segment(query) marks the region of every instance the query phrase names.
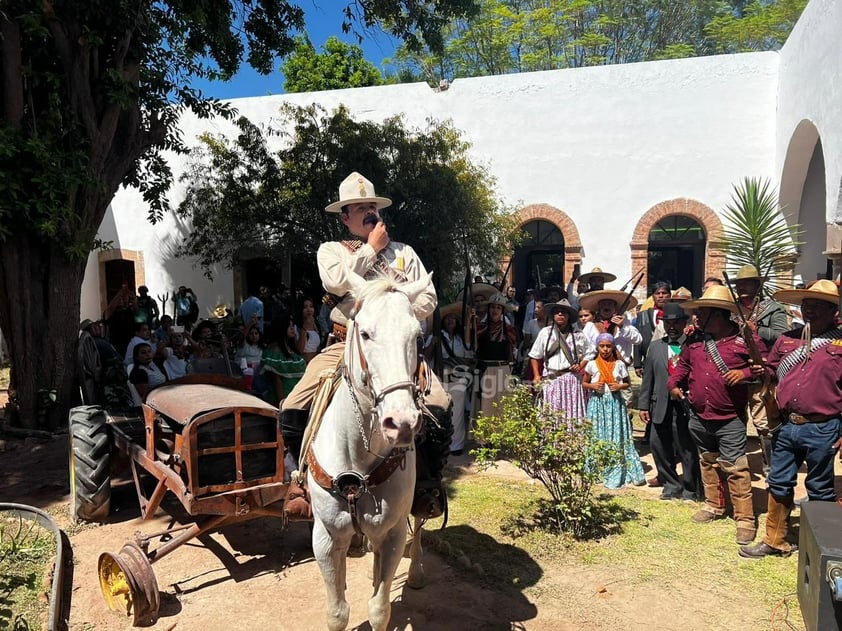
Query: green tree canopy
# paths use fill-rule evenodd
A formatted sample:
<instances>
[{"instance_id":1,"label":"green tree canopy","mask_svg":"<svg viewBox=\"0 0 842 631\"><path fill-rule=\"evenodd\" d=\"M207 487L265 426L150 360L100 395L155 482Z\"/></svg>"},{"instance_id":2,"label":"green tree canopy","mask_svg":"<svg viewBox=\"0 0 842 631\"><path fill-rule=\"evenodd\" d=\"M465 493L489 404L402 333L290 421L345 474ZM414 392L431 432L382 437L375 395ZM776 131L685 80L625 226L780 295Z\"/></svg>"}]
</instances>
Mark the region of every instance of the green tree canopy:
<instances>
[{"instance_id":1,"label":"green tree canopy","mask_svg":"<svg viewBox=\"0 0 842 631\"><path fill-rule=\"evenodd\" d=\"M456 19L445 27L443 52L400 46L391 61L396 65L399 77L426 80L435 85L442 79L642 61L740 51L776 49L783 43L806 4L807 0L596 0L480 0L480 11L476 16Z\"/></svg>"},{"instance_id":2,"label":"green tree canopy","mask_svg":"<svg viewBox=\"0 0 842 631\"><path fill-rule=\"evenodd\" d=\"M373 64L364 58L362 49L358 46L346 44L334 36L330 36L322 47L322 52L318 54L310 41L307 37L299 37L295 49L287 58L281 68L285 78L284 88L287 93L306 92L380 85L384 83L381 73Z\"/></svg>"},{"instance_id":3,"label":"green tree canopy","mask_svg":"<svg viewBox=\"0 0 842 631\"><path fill-rule=\"evenodd\" d=\"M469 146L452 124L429 121L425 129L409 129L398 116L379 123L355 121L343 106L331 113L316 105L304 108L285 106L283 129L289 129L288 142L281 150L271 151L267 142L269 134L242 117L237 122L239 133L235 139L205 135L203 149L195 155L183 180L190 183L179 213L191 220L193 228L181 254L198 257L206 270L218 263L235 265L244 244L263 244L269 256L281 259L292 252L295 277L312 290L320 286L315 267L315 253L321 242L343 238L346 233L337 216L325 213L322 209L335 199L339 183L351 172L357 170L373 181L379 194L392 198L393 205L382 212L392 238L412 244L447 295L456 293L447 281L461 283L466 260L482 269L494 266L514 228L514 218L493 194L494 180L483 166L473 164L468 157Z\"/></svg>"},{"instance_id":4,"label":"green tree canopy","mask_svg":"<svg viewBox=\"0 0 842 631\"><path fill-rule=\"evenodd\" d=\"M301 3L289 0L231 0L192 2L173 0L79 0L60 2L4 0L0 6L0 297L0 324L10 348L14 403L24 425L34 426L38 412L47 414L46 424L56 426L73 399L75 366L74 357L81 286L87 257L110 201L121 184L137 185L149 205L152 220L167 210L166 196L172 180L163 150L184 151L178 119L188 109L203 117L227 111L217 103L205 100L191 83L195 78L229 79L244 60L266 75L272 71L276 58L290 53L304 24ZM338 27L346 31L378 24L414 48L420 39L435 47L441 25L472 11L475 0L349 0L336 6L344 14Z\"/></svg>"}]
</instances>

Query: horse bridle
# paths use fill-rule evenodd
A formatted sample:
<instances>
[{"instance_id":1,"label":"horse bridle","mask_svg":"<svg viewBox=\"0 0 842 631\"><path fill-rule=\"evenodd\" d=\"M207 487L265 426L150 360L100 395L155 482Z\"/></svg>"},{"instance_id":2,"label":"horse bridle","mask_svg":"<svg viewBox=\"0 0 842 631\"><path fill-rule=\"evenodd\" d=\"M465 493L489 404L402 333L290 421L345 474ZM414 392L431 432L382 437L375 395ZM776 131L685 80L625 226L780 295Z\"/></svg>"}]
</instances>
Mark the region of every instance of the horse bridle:
<instances>
[{"instance_id":1,"label":"horse bridle","mask_svg":"<svg viewBox=\"0 0 842 631\"><path fill-rule=\"evenodd\" d=\"M412 380L399 381L387 386L377 393L370 378L367 360L362 350L359 328L352 317L347 323L353 334L349 336L349 342L352 346L362 373L362 385L369 395L375 408L382 402L386 395L397 390L408 389L417 402L420 394L429 394L429 369L419 352L418 368ZM351 374L351 368L346 364L343 370L346 377L349 381L349 385L353 387L353 378Z\"/></svg>"},{"instance_id":2,"label":"horse bridle","mask_svg":"<svg viewBox=\"0 0 842 631\"><path fill-rule=\"evenodd\" d=\"M353 527L357 535L362 535L356 508L356 501L371 489L384 482L398 469L403 469L405 465L406 453L410 448L393 449L388 456L375 455L382 460L368 474L364 475L352 470L342 472L332 477L320 466L311 445L306 455L308 466L315 481L328 492L347 501ZM372 403L372 415L377 418L376 408L386 395L397 390L408 389L422 413L430 414L423 402L423 396L429 393L430 380L429 369L419 352L419 364L413 379L396 382L384 388L378 394L370 381L367 361L362 351L358 328L353 318L348 321L349 331L353 334L348 336L348 344L355 344L354 350L363 375L362 384L367 391ZM351 368L347 364L342 367L342 376L346 381L354 407L355 416L366 451L370 452L370 436L366 434L362 421L362 411L355 392Z\"/></svg>"}]
</instances>

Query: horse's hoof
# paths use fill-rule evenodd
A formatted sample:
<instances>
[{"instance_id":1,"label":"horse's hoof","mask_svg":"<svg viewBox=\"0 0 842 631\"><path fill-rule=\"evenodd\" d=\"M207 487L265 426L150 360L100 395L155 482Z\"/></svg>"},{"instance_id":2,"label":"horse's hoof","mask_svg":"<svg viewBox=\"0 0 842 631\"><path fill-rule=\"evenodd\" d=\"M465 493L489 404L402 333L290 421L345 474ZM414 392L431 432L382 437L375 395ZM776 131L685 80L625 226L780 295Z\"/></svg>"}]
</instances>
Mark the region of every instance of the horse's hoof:
<instances>
[{"instance_id":1,"label":"horse's hoof","mask_svg":"<svg viewBox=\"0 0 842 631\"><path fill-rule=\"evenodd\" d=\"M421 589L427 585L426 577L423 573L419 575L414 575L410 574L407 579L406 585L412 589Z\"/></svg>"}]
</instances>

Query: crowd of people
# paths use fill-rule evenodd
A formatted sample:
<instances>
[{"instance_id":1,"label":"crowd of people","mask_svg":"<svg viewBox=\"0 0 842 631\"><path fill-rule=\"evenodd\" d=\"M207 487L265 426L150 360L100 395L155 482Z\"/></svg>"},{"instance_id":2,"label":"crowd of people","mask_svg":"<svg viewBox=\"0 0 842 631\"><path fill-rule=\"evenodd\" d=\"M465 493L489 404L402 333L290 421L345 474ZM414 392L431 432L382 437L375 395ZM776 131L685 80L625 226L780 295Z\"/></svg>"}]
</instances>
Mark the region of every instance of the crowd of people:
<instances>
[{"instance_id":1,"label":"crowd of people","mask_svg":"<svg viewBox=\"0 0 842 631\"><path fill-rule=\"evenodd\" d=\"M617 277L597 267L582 275L575 271L566 288L555 285L526 290L519 302L516 287L498 287L479 279L456 302L440 307L440 333L432 328L438 298L421 260L409 245L392 241L378 212L392 201L376 195L372 183L355 171L339 185L339 199L324 210L337 214L353 239L322 244L318 252L319 273L327 294L322 301L264 287L245 299L236 314L222 305L200 323L196 295L184 285L175 292L172 316L162 313L144 286L134 295L125 284L112 300L102 321L83 320L79 348L82 389L88 402L110 401L116 390L108 376L125 375L142 399L155 386L222 361L240 371L255 393L280 407L280 426L290 455L296 463L320 373L337 367L344 353L346 324L353 311L355 285L362 280L386 276L398 283L428 281L412 305L427 340L425 355L442 379L432 374L426 406L443 414L452 405L453 434L427 432L428 454L418 459L435 497L442 496L440 447L456 457L467 449L472 418L499 414L501 398L519 381L531 384L537 405L546 406L572 420L589 419L598 438L613 444L621 456L603 478L607 488L647 484L662 488L661 499L703 502L692 521L702 524L724 518L728 493L741 555L750 559L791 553L786 531L799 467L806 462L808 501L835 500L833 460L842 442L842 329L839 322L839 288L829 280L764 296L762 275L751 264L741 268L734 279L708 277L695 300L691 291L659 280L641 306L630 292L604 288ZM760 436L769 493L765 536L758 544L747 453L747 423L752 422ZM632 410L638 410L657 473L647 481L633 438ZM636 399L632 397L631 374L642 379Z\"/></svg>"},{"instance_id":2,"label":"crowd of people","mask_svg":"<svg viewBox=\"0 0 842 631\"><path fill-rule=\"evenodd\" d=\"M661 487L660 499L702 502L692 521L703 524L723 518L730 503L741 556L749 558L789 554L792 546L785 538L799 467L807 462L807 501L835 500L833 458L842 443L842 330L838 319L839 291L836 283L826 280L764 296L763 279L755 266L746 265L732 278L707 278L696 300L688 289L657 281L641 306L630 293L603 288L616 277L597 268L562 287L526 290L524 304L517 303L515 287L502 292L490 285L475 283L469 312L455 303L442 308L441 356L444 362L445 385L454 402L453 454L463 453L473 416L500 414L500 398L519 381L533 386L535 404L563 412L567 418L591 420L597 437L613 444L622 457L605 473L604 484L608 489L637 484ZM763 470L770 492L765 538L755 544L757 521L752 500L750 464L746 453L749 422L760 437ZM647 430L639 444L650 444L656 474L647 480L631 431L634 409ZM635 400L631 397L631 371L641 379ZM468 314L472 324L463 328L460 314ZM800 389L809 385L809 396Z\"/></svg>"}]
</instances>

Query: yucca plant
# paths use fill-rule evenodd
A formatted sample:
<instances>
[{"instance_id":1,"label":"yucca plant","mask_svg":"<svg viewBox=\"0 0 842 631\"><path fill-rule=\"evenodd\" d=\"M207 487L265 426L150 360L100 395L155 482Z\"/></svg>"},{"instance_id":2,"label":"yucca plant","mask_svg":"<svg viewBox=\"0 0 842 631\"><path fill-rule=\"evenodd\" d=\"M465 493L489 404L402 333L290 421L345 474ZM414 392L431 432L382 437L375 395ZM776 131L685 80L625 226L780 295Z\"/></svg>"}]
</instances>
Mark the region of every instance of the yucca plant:
<instances>
[{"instance_id":1,"label":"yucca plant","mask_svg":"<svg viewBox=\"0 0 842 631\"><path fill-rule=\"evenodd\" d=\"M797 241L802 233L799 224L789 224L781 209L776 191L772 188L768 179L746 178L734 187L731 203L727 205L722 215L726 225L721 236L713 245L726 253L729 273L746 264L753 264L765 280L764 292L769 294L778 289L791 287L791 274L797 262L798 252L796 248L804 242Z\"/></svg>"}]
</instances>

